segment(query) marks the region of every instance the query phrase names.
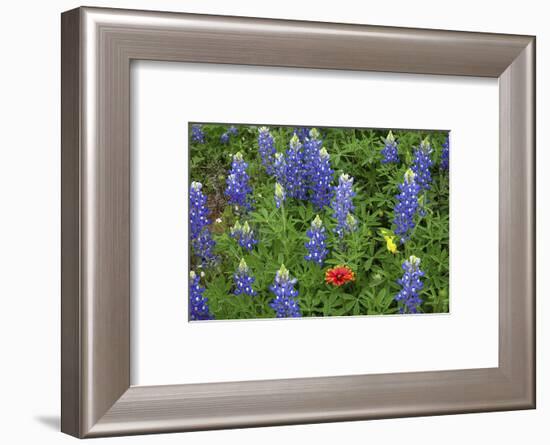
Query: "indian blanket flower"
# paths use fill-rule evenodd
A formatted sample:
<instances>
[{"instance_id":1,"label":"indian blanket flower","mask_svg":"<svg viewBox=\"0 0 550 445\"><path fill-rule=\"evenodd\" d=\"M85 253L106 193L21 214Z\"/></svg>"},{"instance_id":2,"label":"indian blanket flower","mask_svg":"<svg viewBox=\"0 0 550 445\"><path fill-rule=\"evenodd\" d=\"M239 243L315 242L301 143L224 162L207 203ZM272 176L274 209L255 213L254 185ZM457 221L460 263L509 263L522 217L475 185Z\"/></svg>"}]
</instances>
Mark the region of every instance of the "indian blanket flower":
<instances>
[{"instance_id":1,"label":"indian blanket flower","mask_svg":"<svg viewBox=\"0 0 550 445\"><path fill-rule=\"evenodd\" d=\"M303 146L296 134L294 134L289 143L289 147L286 152L285 160L286 164L284 183L285 190L289 197L299 199L305 199L307 196L307 184L306 184Z\"/></svg>"},{"instance_id":2,"label":"indian blanket flower","mask_svg":"<svg viewBox=\"0 0 550 445\"><path fill-rule=\"evenodd\" d=\"M252 191L252 190L248 183L249 179L247 172L248 163L244 161L242 154L238 151L233 157L231 169L227 178L225 194L227 195L229 203L247 210L251 209L250 199L249 195Z\"/></svg>"},{"instance_id":3,"label":"indian blanket flower","mask_svg":"<svg viewBox=\"0 0 550 445\"><path fill-rule=\"evenodd\" d=\"M230 233L233 238L237 240L237 241L240 246L250 252L256 244L257 244L258 240L254 238L254 233L247 221L242 225L237 221L231 229Z\"/></svg>"},{"instance_id":4,"label":"indian blanket flower","mask_svg":"<svg viewBox=\"0 0 550 445\"><path fill-rule=\"evenodd\" d=\"M201 125L197 124L193 124L195 125L192 125L192 133L191 138L192 142L203 144L205 143L205 134L203 130Z\"/></svg>"},{"instance_id":5,"label":"indian blanket flower","mask_svg":"<svg viewBox=\"0 0 550 445\"><path fill-rule=\"evenodd\" d=\"M449 169L449 137L447 136L443 144L442 145L442 149L440 163L440 169L443 170L448 171Z\"/></svg>"},{"instance_id":6,"label":"indian blanket flower","mask_svg":"<svg viewBox=\"0 0 550 445\"><path fill-rule=\"evenodd\" d=\"M432 180L430 169L434 163L431 159L432 148L427 138L421 142L421 143L414 153L412 169L416 176L415 178L416 182L421 188L422 190L426 190L430 188L430 184Z\"/></svg>"},{"instance_id":7,"label":"indian blanket flower","mask_svg":"<svg viewBox=\"0 0 550 445\"><path fill-rule=\"evenodd\" d=\"M393 222L396 226L394 233L400 237L402 244L409 238L409 231L415 227L415 223L414 219L419 206L418 201L418 195L421 190L420 186L416 182L416 174L409 168L404 175L404 182L398 186L400 193L396 196L397 202L394 208L394 218Z\"/></svg>"},{"instance_id":8,"label":"indian blanket flower","mask_svg":"<svg viewBox=\"0 0 550 445\"><path fill-rule=\"evenodd\" d=\"M338 185L335 189L335 192L331 204L333 211L333 216L337 221L337 225L334 230L341 239L345 233L355 230L357 222L352 213L354 209L352 198L356 195L352 188L353 184L353 177L346 174L341 174Z\"/></svg>"},{"instance_id":9,"label":"indian blanket flower","mask_svg":"<svg viewBox=\"0 0 550 445\"><path fill-rule=\"evenodd\" d=\"M318 214L312 222L310 229L308 229L306 233L309 239L310 240L304 244L308 251L308 254L304 257L306 261L311 261L321 266L322 266L325 259L329 252L326 246L326 230L322 223L322 221Z\"/></svg>"},{"instance_id":10,"label":"indian blanket flower","mask_svg":"<svg viewBox=\"0 0 550 445\"><path fill-rule=\"evenodd\" d=\"M301 317L302 315L297 298L299 293L294 287L297 282L297 279L291 277L283 263L277 272L273 283L270 287L270 291L276 296L269 303L270 307L275 310L277 318L291 318Z\"/></svg>"},{"instance_id":11,"label":"indian blanket flower","mask_svg":"<svg viewBox=\"0 0 550 445\"><path fill-rule=\"evenodd\" d=\"M404 274L397 282L402 288L399 293L394 297L396 301L401 304L399 309L400 313L417 313L419 308L423 301L419 296L420 291L423 289L424 284L421 279L425 274L420 268L420 259L414 256L410 256L410 258L402 263L402 267Z\"/></svg>"},{"instance_id":12,"label":"indian blanket flower","mask_svg":"<svg viewBox=\"0 0 550 445\"><path fill-rule=\"evenodd\" d=\"M383 157L382 162L383 164L392 163L399 163L398 149L398 145L393 134L390 130L387 136L384 140L385 145L381 152Z\"/></svg>"},{"instance_id":13,"label":"indian blanket flower","mask_svg":"<svg viewBox=\"0 0 550 445\"><path fill-rule=\"evenodd\" d=\"M268 127L259 127L258 144L259 152L261 159L262 164L265 168L268 175L272 175L274 171L275 152L276 152L274 145L274 138L270 133Z\"/></svg>"},{"instance_id":14,"label":"indian blanket flower","mask_svg":"<svg viewBox=\"0 0 550 445\"><path fill-rule=\"evenodd\" d=\"M235 288L233 292L235 296L238 295L245 294L243 295L253 296L257 295L257 293L252 286L256 279L250 274L249 268L243 257L240 262L236 272L233 276Z\"/></svg>"},{"instance_id":15,"label":"indian blanket flower","mask_svg":"<svg viewBox=\"0 0 550 445\"><path fill-rule=\"evenodd\" d=\"M215 259L213 251L215 243L211 236L209 228L210 221L208 217L210 212L207 206L207 197L202 191L202 183L193 181L191 184L190 191L190 199L189 220L191 244L195 255L199 258L201 262L206 263Z\"/></svg>"},{"instance_id":16,"label":"indian blanket flower","mask_svg":"<svg viewBox=\"0 0 550 445\"><path fill-rule=\"evenodd\" d=\"M284 189L278 181L276 184L275 182L275 190L274 194L276 206L278 209L282 205L283 205L286 198L286 194Z\"/></svg>"},{"instance_id":17,"label":"indian blanket flower","mask_svg":"<svg viewBox=\"0 0 550 445\"><path fill-rule=\"evenodd\" d=\"M355 281L355 273L347 266L343 265L339 265L334 267L327 270L325 274L325 279L326 283L339 287L351 281Z\"/></svg>"},{"instance_id":18,"label":"indian blanket flower","mask_svg":"<svg viewBox=\"0 0 550 445\"><path fill-rule=\"evenodd\" d=\"M207 298L203 296L205 289L200 283L200 276L193 271L190 272L189 291L189 314L190 320L210 320L215 318L210 312Z\"/></svg>"}]
</instances>

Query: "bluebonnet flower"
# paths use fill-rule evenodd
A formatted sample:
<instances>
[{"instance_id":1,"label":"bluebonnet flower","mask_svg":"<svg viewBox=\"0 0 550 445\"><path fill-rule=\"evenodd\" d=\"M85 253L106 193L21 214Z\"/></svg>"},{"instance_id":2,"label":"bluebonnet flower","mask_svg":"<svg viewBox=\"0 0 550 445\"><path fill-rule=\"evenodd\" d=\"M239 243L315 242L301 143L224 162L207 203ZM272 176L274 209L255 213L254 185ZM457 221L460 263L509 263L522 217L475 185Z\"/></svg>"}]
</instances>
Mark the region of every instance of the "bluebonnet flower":
<instances>
[{"instance_id":1,"label":"bluebonnet flower","mask_svg":"<svg viewBox=\"0 0 550 445\"><path fill-rule=\"evenodd\" d=\"M284 202L286 198L286 194L284 189L278 181L275 185L275 190L274 195L277 209L281 207L280 206L285 203Z\"/></svg>"},{"instance_id":2,"label":"bluebonnet flower","mask_svg":"<svg viewBox=\"0 0 550 445\"><path fill-rule=\"evenodd\" d=\"M223 144L227 144L229 142L230 138L230 137L229 133L225 132L220 137L220 142Z\"/></svg>"},{"instance_id":3,"label":"bluebonnet flower","mask_svg":"<svg viewBox=\"0 0 550 445\"><path fill-rule=\"evenodd\" d=\"M231 229L231 237L237 240L238 244L242 247L248 251L251 251L256 243L257 245L258 240L254 238L254 234L247 221L242 225L237 221Z\"/></svg>"},{"instance_id":4,"label":"bluebonnet flower","mask_svg":"<svg viewBox=\"0 0 550 445\"><path fill-rule=\"evenodd\" d=\"M274 156L273 169L273 173L277 182L283 187L286 183L286 161L284 155L281 153L277 152Z\"/></svg>"},{"instance_id":5,"label":"bluebonnet flower","mask_svg":"<svg viewBox=\"0 0 550 445\"><path fill-rule=\"evenodd\" d=\"M322 141L319 137L319 133L317 129L313 128L309 133L310 136L304 140L303 145L303 160L306 165L311 164L315 159L319 153L322 145Z\"/></svg>"},{"instance_id":6,"label":"bluebonnet flower","mask_svg":"<svg viewBox=\"0 0 550 445\"><path fill-rule=\"evenodd\" d=\"M294 129L294 133L298 138L301 143L305 143L306 139L310 137L310 129L306 127L299 127Z\"/></svg>"},{"instance_id":7,"label":"bluebonnet flower","mask_svg":"<svg viewBox=\"0 0 550 445\"><path fill-rule=\"evenodd\" d=\"M352 214L354 207L352 199L356 195L352 188L353 184L353 177L346 174L342 174L339 179L339 183L335 190L335 192L331 204L333 211L333 216L337 221L337 226L334 230L341 239L346 232L350 232L356 229L357 223L356 219Z\"/></svg>"},{"instance_id":8,"label":"bluebonnet flower","mask_svg":"<svg viewBox=\"0 0 550 445\"><path fill-rule=\"evenodd\" d=\"M233 135L237 135L238 133L238 129L234 126L230 126L227 130L227 131L222 134L220 138L220 142L223 144L227 144L230 140L230 136Z\"/></svg>"},{"instance_id":9,"label":"bluebonnet flower","mask_svg":"<svg viewBox=\"0 0 550 445\"><path fill-rule=\"evenodd\" d=\"M315 206L319 210L330 203L330 197L332 176L333 172L330 168L330 161L327 150L322 147L322 142L319 138L319 132L314 128L309 131L310 136L305 141L303 147L304 180L307 188L308 197Z\"/></svg>"},{"instance_id":10,"label":"bluebonnet flower","mask_svg":"<svg viewBox=\"0 0 550 445\"><path fill-rule=\"evenodd\" d=\"M213 252L215 244L208 227L210 223L208 216L210 211L207 206L207 197L202 191L202 184L199 182L191 182L190 195L189 221L191 242L195 255L199 258L201 262L208 262L215 259Z\"/></svg>"},{"instance_id":11,"label":"bluebonnet flower","mask_svg":"<svg viewBox=\"0 0 550 445\"><path fill-rule=\"evenodd\" d=\"M448 171L449 169L449 136L447 136L442 146L441 158L440 163L440 169L443 170Z\"/></svg>"},{"instance_id":12,"label":"bluebonnet flower","mask_svg":"<svg viewBox=\"0 0 550 445\"><path fill-rule=\"evenodd\" d=\"M312 261L321 266L322 266L325 259L329 252L326 246L326 230L322 223L322 221L318 214L312 222L310 229L308 229L306 233L309 239L310 240L304 244L308 251L308 254L304 257L306 261Z\"/></svg>"},{"instance_id":13,"label":"bluebonnet flower","mask_svg":"<svg viewBox=\"0 0 550 445\"><path fill-rule=\"evenodd\" d=\"M432 149L427 138L421 142L419 147L415 150L412 169L416 176L415 177L416 183L420 186L422 190L426 190L430 188L430 184L432 180L430 169L433 164L431 157Z\"/></svg>"},{"instance_id":14,"label":"bluebonnet flower","mask_svg":"<svg viewBox=\"0 0 550 445\"><path fill-rule=\"evenodd\" d=\"M200 143L201 144L205 143L205 134L202 128L202 126L198 124L194 124L193 126L192 124L192 133L191 138L192 142Z\"/></svg>"},{"instance_id":15,"label":"bluebonnet flower","mask_svg":"<svg viewBox=\"0 0 550 445\"><path fill-rule=\"evenodd\" d=\"M274 172L274 159L275 153L274 140L267 127L260 127L259 130L258 141L259 153L261 158L262 164L266 169L267 174L271 176Z\"/></svg>"},{"instance_id":16,"label":"bluebonnet flower","mask_svg":"<svg viewBox=\"0 0 550 445\"><path fill-rule=\"evenodd\" d=\"M234 295L238 295L245 294L243 295L254 296L258 294L252 287L253 283L255 282L255 278L250 275L250 271L243 257L240 262L237 270L235 274L233 275L235 287L234 292L233 290Z\"/></svg>"},{"instance_id":17,"label":"bluebonnet flower","mask_svg":"<svg viewBox=\"0 0 550 445\"><path fill-rule=\"evenodd\" d=\"M418 195L421 190L420 186L416 182L416 176L412 170L408 169L404 176L404 182L398 186L400 193L396 196L397 202L394 208L394 218L393 222L396 226L394 233L401 237L401 243L404 243L408 238L409 231L413 229L415 225L414 218L417 212L419 206L418 201Z\"/></svg>"},{"instance_id":18,"label":"bluebonnet flower","mask_svg":"<svg viewBox=\"0 0 550 445\"><path fill-rule=\"evenodd\" d=\"M326 149L324 147L319 150L317 155L309 166L309 177L310 181L309 185L310 193L310 199L313 205L319 210L329 205L332 197L334 188L331 184L333 179L334 172L331 167L330 156Z\"/></svg>"},{"instance_id":19,"label":"bluebonnet flower","mask_svg":"<svg viewBox=\"0 0 550 445\"><path fill-rule=\"evenodd\" d=\"M307 185L305 181L305 171L303 147L299 140L298 136L294 134L290 141L289 146L286 152L285 160L286 164L285 173L285 180L284 184L285 190L289 197L299 199L305 199L307 195Z\"/></svg>"},{"instance_id":20,"label":"bluebonnet flower","mask_svg":"<svg viewBox=\"0 0 550 445\"><path fill-rule=\"evenodd\" d=\"M390 130L387 136L384 141L385 145L381 152L383 156L382 162L383 164L392 163L399 163L398 149L398 145L392 132Z\"/></svg>"},{"instance_id":21,"label":"bluebonnet flower","mask_svg":"<svg viewBox=\"0 0 550 445\"><path fill-rule=\"evenodd\" d=\"M297 300L298 292L294 287L297 281L295 278L291 278L289 272L283 264L277 273L274 282L270 287L270 290L275 296L269 304L271 308L275 310L277 318L300 317L302 316L298 301Z\"/></svg>"},{"instance_id":22,"label":"bluebonnet flower","mask_svg":"<svg viewBox=\"0 0 550 445\"><path fill-rule=\"evenodd\" d=\"M410 258L402 263L402 268L404 271L402 278L398 279L397 282L402 288L399 293L394 297L396 301L402 304L399 310L402 313L417 313L419 308L423 301L419 296L420 291L423 289L424 284L421 279L425 274L420 268L420 259L414 256L410 256Z\"/></svg>"},{"instance_id":23,"label":"bluebonnet flower","mask_svg":"<svg viewBox=\"0 0 550 445\"><path fill-rule=\"evenodd\" d=\"M248 164L244 160L242 154L239 152L233 156L232 166L226 181L226 188L225 193L228 197L228 201L229 203L245 209L249 211L251 207L249 194L253 191L252 190L248 183L249 177L246 171Z\"/></svg>"},{"instance_id":24,"label":"bluebonnet flower","mask_svg":"<svg viewBox=\"0 0 550 445\"><path fill-rule=\"evenodd\" d=\"M210 320L215 318L210 312L208 302L208 298L204 297L205 288L200 285L200 276L193 271L190 272L189 291L189 314L190 320Z\"/></svg>"}]
</instances>

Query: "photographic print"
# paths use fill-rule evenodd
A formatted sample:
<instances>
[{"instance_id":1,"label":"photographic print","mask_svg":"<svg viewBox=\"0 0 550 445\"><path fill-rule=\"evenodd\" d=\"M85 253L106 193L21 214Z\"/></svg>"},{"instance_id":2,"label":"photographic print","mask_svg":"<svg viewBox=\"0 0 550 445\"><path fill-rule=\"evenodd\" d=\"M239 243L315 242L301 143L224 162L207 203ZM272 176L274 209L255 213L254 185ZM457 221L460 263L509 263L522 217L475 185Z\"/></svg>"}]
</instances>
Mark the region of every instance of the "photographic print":
<instances>
[{"instance_id":1,"label":"photographic print","mask_svg":"<svg viewBox=\"0 0 550 445\"><path fill-rule=\"evenodd\" d=\"M189 123L189 255L189 321L440 313L449 312L449 131L357 128L305 127L268 125Z\"/></svg>"}]
</instances>

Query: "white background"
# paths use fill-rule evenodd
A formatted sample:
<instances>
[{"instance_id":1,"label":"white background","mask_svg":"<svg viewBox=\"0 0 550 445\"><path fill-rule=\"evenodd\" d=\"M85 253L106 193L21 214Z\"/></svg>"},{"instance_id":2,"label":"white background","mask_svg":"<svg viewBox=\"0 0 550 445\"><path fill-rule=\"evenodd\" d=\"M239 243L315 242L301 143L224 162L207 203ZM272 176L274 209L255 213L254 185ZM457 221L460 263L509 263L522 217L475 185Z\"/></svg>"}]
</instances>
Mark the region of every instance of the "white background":
<instances>
[{"instance_id":1,"label":"white background","mask_svg":"<svg viewBox=\"0 0 550 445\"><path fill-rule=\"evenodd\" d=\"M495 79L349 72L182 63L136 62L132 68L132 253L132 384L145 385L306 377L373 373L494 367L498 365L498 230L480 230L479 219L489 227L498 228L498 83ZM340 126L451 129L451 262L450 314L372 317L339 317L308 319L187 322L188 269L187 196L188 173L187 122L244 122ZM428 340L431 347L400 348L404 338ZM307 97L307 108L288 105L300 97ZM193 179L200 179L200 172L191 172ZM473 254L483 245L484 255ZM484 193L478 193L481 180L484 184ZM476 278L480 269L484 271L482 280ZM284 343L284 356L277 352Z\"/></svg>"},{"instance_id":2,"label":"white background","mask_svg":"<svg viewBox=\"0 0 550 445\"><path fill-rule=\"evenodd\" d=\"M59 235L60 191L59 168L59 12L80 5L75 1L6 1L2 9L3 24L1 28L2 62L0 73L0 126L1 130L0 191L2 213L0 236L0 293L2 304L0 311L0 343L2 354L0 415L2 419L2 442L13 444L26 443L55 444L74 440L57 432L59 411ZM548 17L544 2L533 0L517 2L490 0L484 2L468 0L450 2L410 0L376 2L279 0L275 2L207 0L183 1L154 0L91 1L87 4L109 6L316 20L531 34L537 34L538 188L538 298L538 409L534 411L476 414L329 424L107 439L97 443L159 444L172 443L203 444L271 444L308 442L324 444L345 443L406 443L410 444L519 443L547 444L549 435L547 425L550 414L550 395L548 351L550 312L548 279L550 240L546 227L550 226L550 178L544 166L550 165L549 138L546 128L550 119L550 63Z\"/></svg>"}]
</instances>

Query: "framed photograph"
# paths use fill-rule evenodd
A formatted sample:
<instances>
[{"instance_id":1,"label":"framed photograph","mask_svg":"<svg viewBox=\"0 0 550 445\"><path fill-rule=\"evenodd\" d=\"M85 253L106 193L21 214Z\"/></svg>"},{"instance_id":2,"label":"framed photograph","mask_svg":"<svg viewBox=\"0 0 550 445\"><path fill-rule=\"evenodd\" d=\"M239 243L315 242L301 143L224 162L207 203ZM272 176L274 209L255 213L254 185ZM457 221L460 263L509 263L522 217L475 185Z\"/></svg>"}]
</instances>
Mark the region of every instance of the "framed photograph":
<instances>
[{"instance_id":1,"label":"framed photograph","mask_svg":"<svg viewBox=\"0 0 550 445\"><path fill-rule=\"evenodd\" d=\"M62 431L77 437L91 437L535 408L535 37L95 8L85 7L62 13Z\"/></svg>"}]
</instances>

